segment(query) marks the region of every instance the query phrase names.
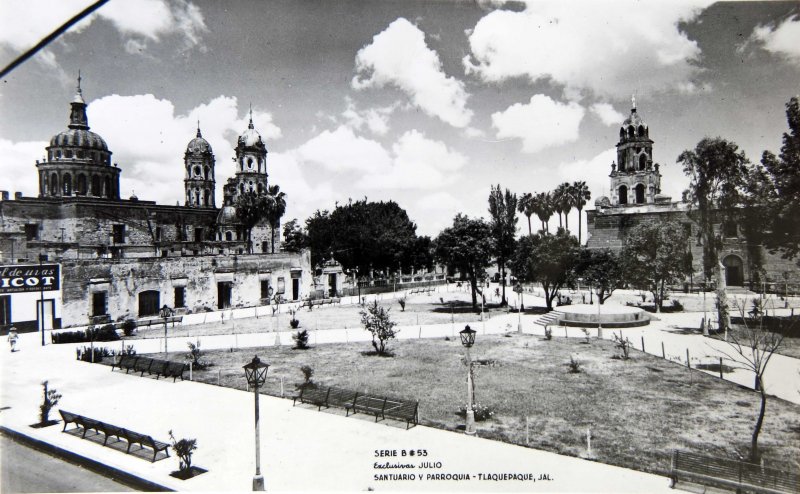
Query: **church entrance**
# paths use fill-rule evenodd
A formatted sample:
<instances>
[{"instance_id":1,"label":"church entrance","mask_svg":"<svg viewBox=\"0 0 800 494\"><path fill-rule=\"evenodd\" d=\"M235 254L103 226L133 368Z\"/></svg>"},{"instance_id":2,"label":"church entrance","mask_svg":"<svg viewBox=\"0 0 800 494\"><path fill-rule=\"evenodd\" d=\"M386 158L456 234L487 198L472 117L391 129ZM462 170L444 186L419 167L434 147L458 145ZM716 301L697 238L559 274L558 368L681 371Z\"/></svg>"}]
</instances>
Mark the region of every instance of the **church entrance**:
<instances>
[{"instance_id":1,"label":"church entrance","mask_svg":"<svg viewBox=\"0 0 800 494\"><path fill-rule=\"evenodd\" d=\"M726 286L743 286L743 268L742 261L738 256L730 255L723 259L723 265L725 268Z\"/></svg>"},{"instance_id":2,"label":"church entrance","mask_svg":"<svg viewBox=\"0 0 800 494\"><path fill-rule=\"evenodd\" d=\"M231 302L232 282L218 282L218 309L226 309L231 306Z\"/></svg>"}]
</instances>

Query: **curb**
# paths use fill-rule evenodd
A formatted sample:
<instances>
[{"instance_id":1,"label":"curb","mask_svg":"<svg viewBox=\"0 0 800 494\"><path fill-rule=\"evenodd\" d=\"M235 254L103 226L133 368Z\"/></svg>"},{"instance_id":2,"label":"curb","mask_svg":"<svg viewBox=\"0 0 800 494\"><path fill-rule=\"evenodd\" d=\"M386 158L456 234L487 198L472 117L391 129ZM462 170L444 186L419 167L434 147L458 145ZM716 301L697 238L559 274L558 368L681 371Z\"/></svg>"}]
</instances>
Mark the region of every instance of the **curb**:
<instances>
[{"instance_id":1,"label":"curb","mask_svg":"<svg viewBox=\"0 0 800 494\"><path fill-rule=\"evenodd\" d=\"M82 467L138 490L146 492L175 492L175 490L116 468L106 465L100 462L75 453L9 428L0 425L0 434L31 448L54 456Z\"/></svg>"}]
</instances>

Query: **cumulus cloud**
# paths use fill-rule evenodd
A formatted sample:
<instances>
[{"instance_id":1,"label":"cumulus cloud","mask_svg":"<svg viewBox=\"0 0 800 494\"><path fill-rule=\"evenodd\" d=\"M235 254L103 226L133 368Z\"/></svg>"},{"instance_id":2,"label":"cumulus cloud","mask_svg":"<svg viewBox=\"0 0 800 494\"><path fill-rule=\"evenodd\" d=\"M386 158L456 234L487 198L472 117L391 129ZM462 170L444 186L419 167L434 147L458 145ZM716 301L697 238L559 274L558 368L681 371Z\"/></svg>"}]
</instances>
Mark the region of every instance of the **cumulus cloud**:
<instances>
[{"instance_id":1,"label":"cumulus cloud","mask_svg":"<svg viewBox=\"0 0 800 494\"><path fill-rule=\"evenodd\" d=\"M207 30L202 13L196 5L185 0L137 0L136 2L124 1L110 2L71 28L65 36L81 32L99 19L110 23L122 36L123 47L130 53L138 53L143 51L148 41L157 42L168 36L175 36L182 40L184 49L202 45L201 33ZM21 52L30 48L69 19L93 2L85 0L62 0L55 2L48 0L6 0L0 13L3 28L0 32L0 44L14 52ZM36 60L50 66L54 64L54 56L50 53L37 56Z\"/></svg>"},{"instance_id":2,"label":"cumulus cloud","mask_svg":"<svg viewBox=\"0 0 800 494\"><path fill-rule=\"evenodd\" d=\"M347 108L342 114L342 116L350 127L359 131L366 127L373 134L381 136L386 134L389 129L388 119L394 111L400 106L399 102L389 106L376 108L371 108L364 110L359 110L354 102L350 98L346 98L347 104Z\"/></svg>"},{"instance_id":3,"label":"cumulus cloud","mask_svg":"<svg viewBox=\"0 0 800 494\"><path fill-rule=\"evenodd\" d=\"M465 165L467 160L465 156L448 148L443 142L429 139L422 133L414 129L403 134L392 147L393 160L388 168L376 168L356 183L357 187L368 189L435 189L452 183L457 177L456 172Z\"/></svg>"},{"instance_id":4,"label":"cumulus cloud","mask_svg":"<svg viewBox=\"0 0 800 494\"><path fill-rule=\"evenodd\" d=\"M344 195L341 189L335 189L331 181L323 181L312 185L308 179L306 174L308 170L304 169L295 153L289 152L287 153L270 153L269 158L269 165L270 183L279 185L282 191L286 193L287 207L283 222L297 218L301 224L318 209L330 209L336 200L342 200Z\"/></svg>"},{"instance_id":5,"label":"cumulus cloud","mask_svg":"<svg viewBox=\"0 0 800 494\"><path fill-rule=\"evenodd\" d=\"M469 34L471 56L464 57L463 62L467 73L476 75L483 80L495 82L517 77L525 77L532 81L549 80L564 87L569 94L589 91L602 96L621 96L629 94L634 88L640 91L666 90L681 85L685 90L687 82L698 72L695 62L699 59L700 48L678 28L679 21L692 19L699 10L696 6L681 2L642 2L628 0L608 2L559 2L529 3L524 11L495 10L483 17Z\"/></svg>"},{"instance_id":6,"label":"cumulus cloud","mask_svg":"<svg viewBox=\"0 0 800 494\"><path fill-rule=\"evenodd\" d=\"M389 166L391 159L388 153L381 144L375 141L356 135L350 127L343 125L332 131L326 130L297 148L296 153L300 161L320 165L326 170L335 172L350 171L368 172L377 168L383 169Z\"/></svg>"},{"instance_id":7,"label":"cumulus cloud","mask_svg":"<svg viewBox=\"0 0 800 494\"><path fill-rule=\"evenodd\" d=\"M777 55L800 67L800 16L794 16L786 19L777 26L757 26L754 31L750 39L761 44L764 50Z\"/></svg>"},{"instance_id":8,"label":"cumulus cloud","mask_svg":"<svg viewBox=\"0 0 800 494\"><path fill-rule=\"evenodd\" d=\"M590 108L591 112L597 116L605 125L609 126L621 123L625 118L623 114L615 110L611 104L607 103L595 103Z\"/></svg>"},{"instance_id":9,"label":"cumulus cloud","mask_svg":"<svg viewBox=\"0 0 800 494\"><path fill-rule=\"evenodd\" d=\"M468 126L473 114L466 106L468 95L462 82L445 74L438 54L427 46L424 33L420 29L404 18L398 18L383 31L373 37L372 43L360 49L356 55L355 66L357 75L351 80L351 85L354 89L379 88L386 86L394 86L406 93L414 104L427 114L436 117L453 126L461 128Z\"/></svg>"},{"instance_id":10,"label":"cumulus cloud","mask_svg":"<svg viewBox=\"0 0 800 494\"><path fill-rule=\"evenodd\" d=\"M37 159L44 159L46 155L45 147L50 143L45 141L35 141L15 142L0 138L0 174L3 178L2 189L9 192L12 198L15 192L21 192L26 196L37 196L38 192L35 163Z\"/></svg>"},{"instance_id":11,"label":"cumulus cloud","mask_svg":"<svg viewBox=\"0 0 800 494\"><path fill-rule=\"evenodd\" d=\"M492 125L497 131L497 138L520 138L523 142L523 152L534 153L546 148L560 145L578 140L579 134L579 126L585 114L585 109L573 101L566 104L555 101L545 95L537 94L532 97L529 103L525 104L516 103L503 111L492 114Z\"/></svg>"},{"instance_id":12,"label":"cumulus cloud","mask_svg":"<svg viewBox=\"0 0 800 494\"><path fill-rule=\"evenodd\" d=\"M135 190L140 199L154 200L166 204L183 203L183 157L187 143L195 136L199 119L203 137L210 143L216 159L217 205L222 202L222 185L235 171L230 159L233 155L237 137L247 129L249 114L239 109L236 98L220 96L200 105L181 115L176 113L172 102L147 94L129 96L111 95L90 102L87 111L90 127L105 139L113 154L112 159L122 168L121 189L124 197ZM253 114L254 125L269 147L272 140L280 138L282 130L273 123L271 114L254 109Z\"/></svg>"}]
</instances>

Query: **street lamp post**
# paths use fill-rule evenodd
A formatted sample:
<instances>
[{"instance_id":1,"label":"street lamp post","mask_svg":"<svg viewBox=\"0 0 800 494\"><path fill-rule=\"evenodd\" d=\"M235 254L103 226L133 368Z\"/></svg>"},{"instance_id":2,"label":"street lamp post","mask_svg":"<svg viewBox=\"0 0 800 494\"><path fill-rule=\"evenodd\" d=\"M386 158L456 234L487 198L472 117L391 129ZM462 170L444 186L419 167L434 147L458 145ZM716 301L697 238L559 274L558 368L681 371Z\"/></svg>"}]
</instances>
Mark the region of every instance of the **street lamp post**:
<instances>
[{"instance_id":1,"label":"street lamp post","mask_svg":"<svg viewBox=\"0 0 800 494\"><path fill-rule=\"evenodd\" d=\"M522 334L521 314L523 306L523 290L522 285L518 284L514 286L514 291L519 295L520 301L519 299L518 322L518 332Z\"/></svg>"},{"instance_id":2,"label":"street lamp post","mask_svg":"<svg viewBox=\"0 0 800 494\"><path fill-rule=\"evenodd\" d=\"M45 315L44 300L44 288L43 277L42 272L43 268L42 264L45 258L45 254L39 254L39 269L40 301L39 305L40 307L39 311L40 313L39 318L41 334L41 346L45 346L45 323L44 319Z\"/></svg>"},{"instance_id":3,"label":"street lamp post","mask_svg":"<svg viewBox=\"0 0 800 494\"><path fill-rule=\"evenodd\" d=\"M168 353L167 348L168 335L167 334L167 326L168 318L175 312L165 304L161 309L159 315L163 318L164 324L164 351L165 355Z\"/></svg>"},{"instance_id":4,"label":"street lamp post","mask_svg":"<svg viewBox=\"0 0 800 494\"><path fill-rule=\"evenodd\" d=\"M468 369L467 382L467 399L466 416L465 433L468 435L476 435L474 414L472 364L470 353L470 347L474 344L476 332L467 325L464 330L460 331L460 335L462 343L466 349L466 357Z\"/></svg>"},{"instance_id":5,"label":"street lamp post","mask_svg":"<svg viewBox=\"0 0 800 494\"><path fill-rule=\"evenodd\" d=\"M252 484L253 491L265 491L265 486L264 479L260 470L260 434L259 411L259 387L265 383L269 364L261 362L258 356L254 356L253 360L249 363L243 366L248 384L253 387L255 400L255 449L256 469Z\"/></svg>"}]
</instances>

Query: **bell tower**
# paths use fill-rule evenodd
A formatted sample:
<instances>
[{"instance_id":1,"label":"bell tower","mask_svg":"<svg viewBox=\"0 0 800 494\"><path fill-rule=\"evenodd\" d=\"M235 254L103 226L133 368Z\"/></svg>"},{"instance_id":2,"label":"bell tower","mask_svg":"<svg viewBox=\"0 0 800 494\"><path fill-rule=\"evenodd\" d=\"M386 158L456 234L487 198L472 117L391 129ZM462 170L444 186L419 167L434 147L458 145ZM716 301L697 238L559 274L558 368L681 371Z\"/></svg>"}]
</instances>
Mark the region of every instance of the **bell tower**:
<instances>
[{"instance_id":1,"label":"bell tower","mask_svg":"<svg viewBox=\"0 0 800 494\"><path fill-rule=\"evenodd\" d=\"M611 202L613 206L651 204L655 202L655 196L660 193L660 180L661 176L658 163L654 164L652 150L653 142L649 137L649 128L637 111L635 97L631 97L631 114L622 124L619 131L619 141L616 145L617 149L617 162L611 164Z\"/></svg>"},{"instance_id":2,"label":"bell tower","mask_svg":"<svg viewBox=\"0 0 800 494\"><path fill-rule=\"evenodd\" d=\"M188 143L184 157L185 179L185 203L186 207L205 208L215 208L215 160L211 146L202 136L198 121L197 136Z\"/></svg>"},{"instance_id":3,"label":"bell tower","mask_svg":"<svg viewBox=\"0 0 800 494\"><path fill-rule=\"evenodd\" d=\"M238 139L235 155L236 171L234 177L230 178L224 187L224 200L226 205L233 205L239 195L249 191L255 192L258 196L266 194L268 189L267 157L268 151L260 135L254 128L252 117L252 109L250 109L250 118L248 128Z\"/></svg>"}]
</instances>

